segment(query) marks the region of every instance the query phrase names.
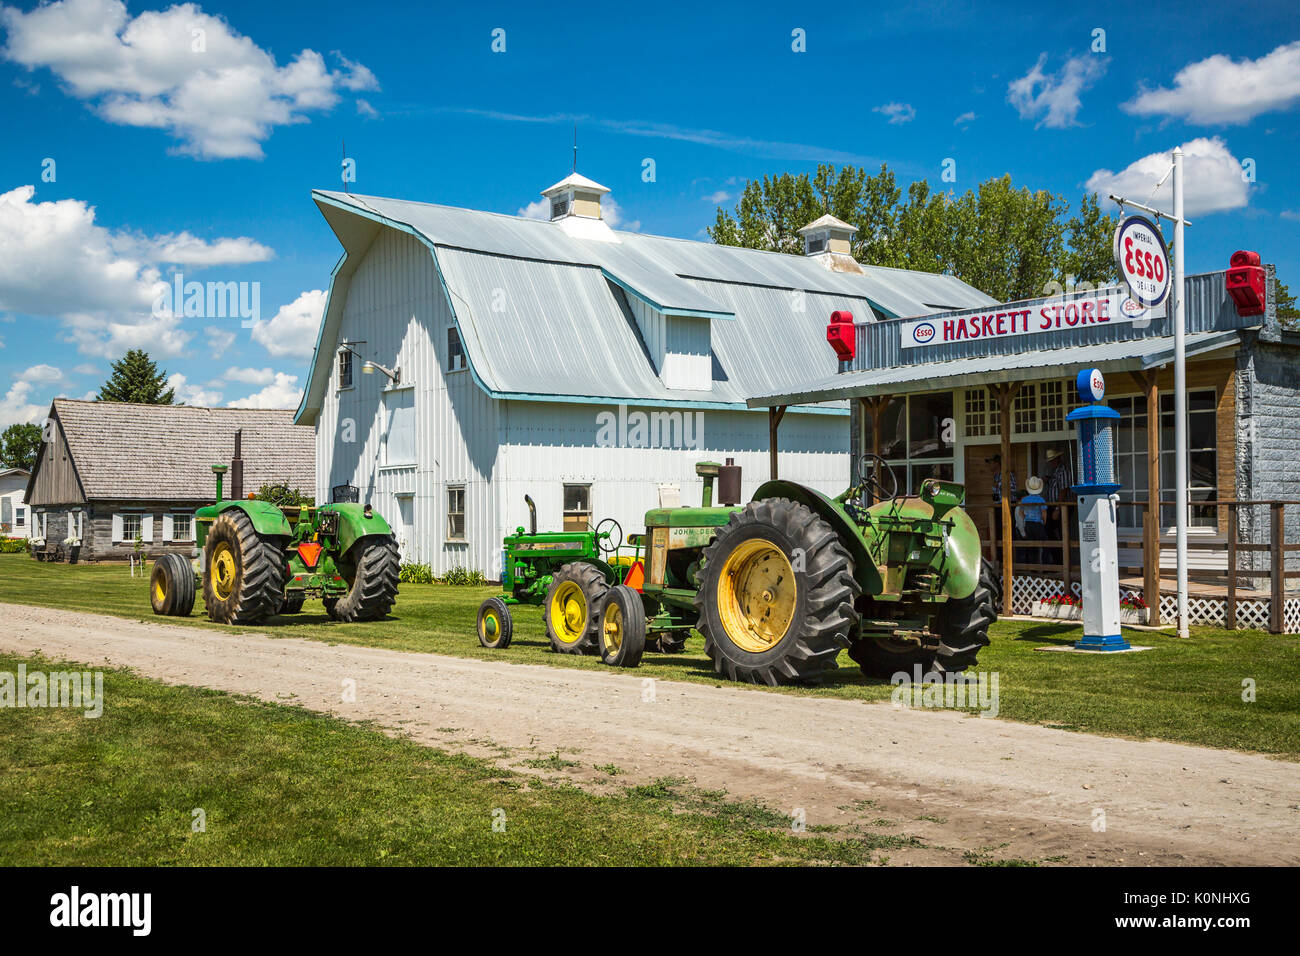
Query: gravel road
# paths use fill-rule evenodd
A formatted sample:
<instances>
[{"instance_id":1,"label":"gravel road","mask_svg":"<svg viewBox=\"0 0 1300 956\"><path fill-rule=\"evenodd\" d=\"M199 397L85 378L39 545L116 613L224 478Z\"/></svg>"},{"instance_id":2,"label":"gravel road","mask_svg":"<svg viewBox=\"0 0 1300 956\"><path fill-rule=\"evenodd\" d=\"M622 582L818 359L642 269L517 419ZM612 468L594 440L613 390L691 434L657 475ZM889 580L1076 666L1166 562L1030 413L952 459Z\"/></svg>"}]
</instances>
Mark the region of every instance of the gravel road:
<instances>
[{"instance_id":1,"label":"gravel road","mask_svg":"<svg viewBox=\"0 0 1300 956\"><path fill-rule=\"evenodd\" d=\"M168 683L205 686L377 723L420 742L488 758L527 773L523 760L558 752L580 765L551 773L596 790L675 775L792 813L801 808L809 825L874 822L881 832L915 835L928 846L891 853L891 863L962 863L968 851L988 856L1097 865L1223 864L1300 864L1300 764L1255 755L1186 745L1095 736L1005 721L868 703L639 678L634 672L588 671L467 659L199 629L27 606L0 604L0 650L124 668ZM613 779L595 767L613 763L625 773ZM355 702L344 701L344 682L355 681Z\"/></svg>"}]
</instances>

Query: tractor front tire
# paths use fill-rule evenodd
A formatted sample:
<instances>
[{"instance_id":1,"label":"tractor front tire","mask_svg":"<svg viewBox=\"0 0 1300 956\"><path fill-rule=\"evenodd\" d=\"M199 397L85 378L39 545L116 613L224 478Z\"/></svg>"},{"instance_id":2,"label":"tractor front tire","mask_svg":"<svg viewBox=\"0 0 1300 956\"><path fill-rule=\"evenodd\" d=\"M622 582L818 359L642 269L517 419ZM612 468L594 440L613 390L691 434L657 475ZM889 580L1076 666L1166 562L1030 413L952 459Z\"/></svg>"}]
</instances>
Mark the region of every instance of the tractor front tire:
<instances>
[{"instance_id":1,"label":"tractor front tire","mask_svg":"<svg viewBox=\"0 0 1300 956\"><path fill-rule=\"evenodd\" d=\"M491 597L482 602L478 611L477 632L480 643L483 647L491 649L507 649L512 641L512 619L509 607L501 597Z\"/></svg>"},{"instance_id":2,"label":"tractor front tire","mask_svg":"<svg viewBox=\"0 0 1300 956\"><path fill-rule=\"evenodd\" d=\"M155 561L151 576L151 604L155 614L167 616L190 616L196 596L195 576L189 561L177 553L166 553Z\"/></svg>"},{"instance_id":3,"label":"tractor front tire","mask_svg":"<svg viewBox=\"0 0 1300 956\"><path fill-rule=\"evenodd\" d=\"M399 585L400 557L395 538L391 535L370 535L356 541L339 567L349 586L348 593L336 599L326 599L325 606L331 618L344 622L375 620L387 615L395 603Z\"/></svg>"},{"instance_id":4,"label":"tractor front tire","mask_svg":"<svg viewBox=\"0 0 1300 956\"><path fill-rule=\"evenodd\" d=\"M552 649L558 653L575 654L590 654L598 652L598 632L601 608L609 586L603 573L592 564L580 561L564 565L554 574L546 596L544 611L547 633Z\"/></svg>"},{"instance_id":5,"label":"tractor front tire","mask_svg":"<svg viewBox=\"0 0 1300 956\"><path fill-rule=\"evenodd\" d=\"M703 571L694 604L701 614L697 628L705 637L705 652L713 660L715 671L733 681L778 685L811 681L832 666L860 618L853 604L862 590L854 577L853 561L832 526L806 506L788 499L774 498L751 502L732 516L703 553Z\"/></svg>"},{"instance_id":6,"label":"tractor front tire","mask_svg":"<svg viewBox=\"0 0 1300 956\"><path fill-rule=\"evenodd\" d=\"M646 646L646 625L645 610L639 593L623 584L609 588L600 611L599 649L603 662L610 666L630 668L639 666Z\"/></svg>"},{"instance_id":7,"label":"tractor front tire","mask_svg":"<svg viewBox=\"0 0 1300 956\"><path fill-rule=\"evenodd\" d=\"M205 542L203 587L206 610L211 621L228 624L253 624L275 614L282 603L285 572L284 554L279 538L259 535L247 513L237 508L229 508L216 518Z\"/></svg>"},{"instance_id":8,"label":"tractor front tire","mask_svg":"<svg viewBox=\"0 0 1300 956\"><path fill-rule=\"evenodd\" d=\"M306 597L306 590L296 590L286 591L277 613L284 615L300 613L304 605Z\"/></svg>"}]
</instances>

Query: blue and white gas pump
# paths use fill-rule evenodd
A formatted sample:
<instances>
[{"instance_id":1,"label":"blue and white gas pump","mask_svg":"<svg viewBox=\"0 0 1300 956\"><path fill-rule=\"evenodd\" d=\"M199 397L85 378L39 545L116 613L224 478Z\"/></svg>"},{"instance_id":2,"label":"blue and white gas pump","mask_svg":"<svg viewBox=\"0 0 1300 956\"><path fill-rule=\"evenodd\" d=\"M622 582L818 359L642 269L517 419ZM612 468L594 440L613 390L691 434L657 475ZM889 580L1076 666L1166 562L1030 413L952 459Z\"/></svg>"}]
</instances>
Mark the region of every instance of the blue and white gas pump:
<instances>
[{"instance_id":1,"label":"blue and white gas pump","mask_svg":"<svg viewBox=\"0 0 1300 956\"><path fill-rule=\"evenodd\" d=\"M1081 400L1089 403L1069 413L1066 420L1078 423L1078 483L1071 488L1078 501L1080 563L1084 636L1074 645L1079 650L1124 651L1130 647L1121 634L1116 507L1120 485L1115 479L1115 422L1121 415L1100 402L1105 394L1105 378L1098 369L1086 369L1077 374L1076 387Z\"/></svg>"}]
</instances>

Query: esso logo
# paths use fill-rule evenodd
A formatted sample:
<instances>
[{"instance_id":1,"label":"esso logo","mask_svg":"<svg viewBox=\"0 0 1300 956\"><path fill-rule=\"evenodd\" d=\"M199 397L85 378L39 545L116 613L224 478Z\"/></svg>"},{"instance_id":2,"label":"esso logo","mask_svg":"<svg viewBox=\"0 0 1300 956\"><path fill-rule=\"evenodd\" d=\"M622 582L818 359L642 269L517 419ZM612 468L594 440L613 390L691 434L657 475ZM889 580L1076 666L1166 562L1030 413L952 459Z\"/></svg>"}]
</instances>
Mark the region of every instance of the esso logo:
<instances>
[{"instance_id":1,"label":"esso logo","mask_svg":"<svg viewBox=\"0 0 1300 956\"><path fill-rule=\"evenodd\" d=\"M1133 299L1143 306L1152 307L1162 303L1170 290L1170 267L1168 254L1163 235L1160 230L1143 217L1133 216L1122 221L1116 230L1114 242L1115 263L1122 280L1128 285Z\"/></svg>"},{"instance_id":2,"label":"esso logo","mask_svg":"<svg viewBox=\"0 0 1300 956\"><path fill-rule=\"evenodd\" d=\"M1104 376L1098 368L1080 370L1076 378L1076 390L1081 400L1087 402L1100 402L1105 394L1105 383Z\"/></svg>"},{"instance_id":3,"label":"esso logo","mask_svg":"<svg viewBox=\"0 0 1300 956\"><path fill-rule=\"evenodd\" d=\"M1130 318L1136 318L1146 313L1148 309L1131 297L1125 299L1121 305L1121 312L1126 316Z\"/></svg>"},{"instance_id":4,"label":"esso logo","mask_svg":"<svg viewBox=\"0 0 1300 956\"><path fill-rule=\"evenodd\" d=\"M936 330L933 324L927 322L920 324L913 329L912 335L915 342L924 344L930 342L936 334Z\"/></svg>"}]
</instances>

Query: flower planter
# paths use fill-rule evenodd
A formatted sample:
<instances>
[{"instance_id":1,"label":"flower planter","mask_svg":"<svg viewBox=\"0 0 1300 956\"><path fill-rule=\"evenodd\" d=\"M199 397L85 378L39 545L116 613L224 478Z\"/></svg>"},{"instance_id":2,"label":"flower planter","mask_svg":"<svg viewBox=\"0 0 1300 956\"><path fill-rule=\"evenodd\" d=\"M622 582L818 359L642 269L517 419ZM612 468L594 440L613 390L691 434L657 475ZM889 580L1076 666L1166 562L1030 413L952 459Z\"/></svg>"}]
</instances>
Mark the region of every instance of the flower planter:
<instances>
[{"instance_id":1,"label":"flower planter","mask_svg":"<svg viewBox=\"0 0 1300 956\"><path fill-rule=\"evenodd\" d=\"M1051 604L1042 600L1036 601L1031 616L1062 620L1078 621L1082 619L1082 606L1063 604Z\"/></svg>"},{"instance_id":2,"label":"flower planter","mask_svg":"<svg viewBox=\"0 0 1300 956\"><path fill-rule=\"evenodd\" d=\"M1063 604L1050 604L1045 601L1040 600L1035 602L1031 616L1062 620L1077 621L1082 620L1082 606ZM1120 611L1120 620L1122 625L1146 624L1149 617L1149 608L1134 608L1121 606Z\"/></svg>"},{"instance_id":3,"label":"flower planter","mask_svg":"<svg viewBox=\"0 0 1300 956\"><path fill-rule=\"evenodd\" d=\"M79 556L81 548L81 545L73 545L69 547L68 555L70 564L77 564L79 560Z\"/></svg>"}]
</instances>

